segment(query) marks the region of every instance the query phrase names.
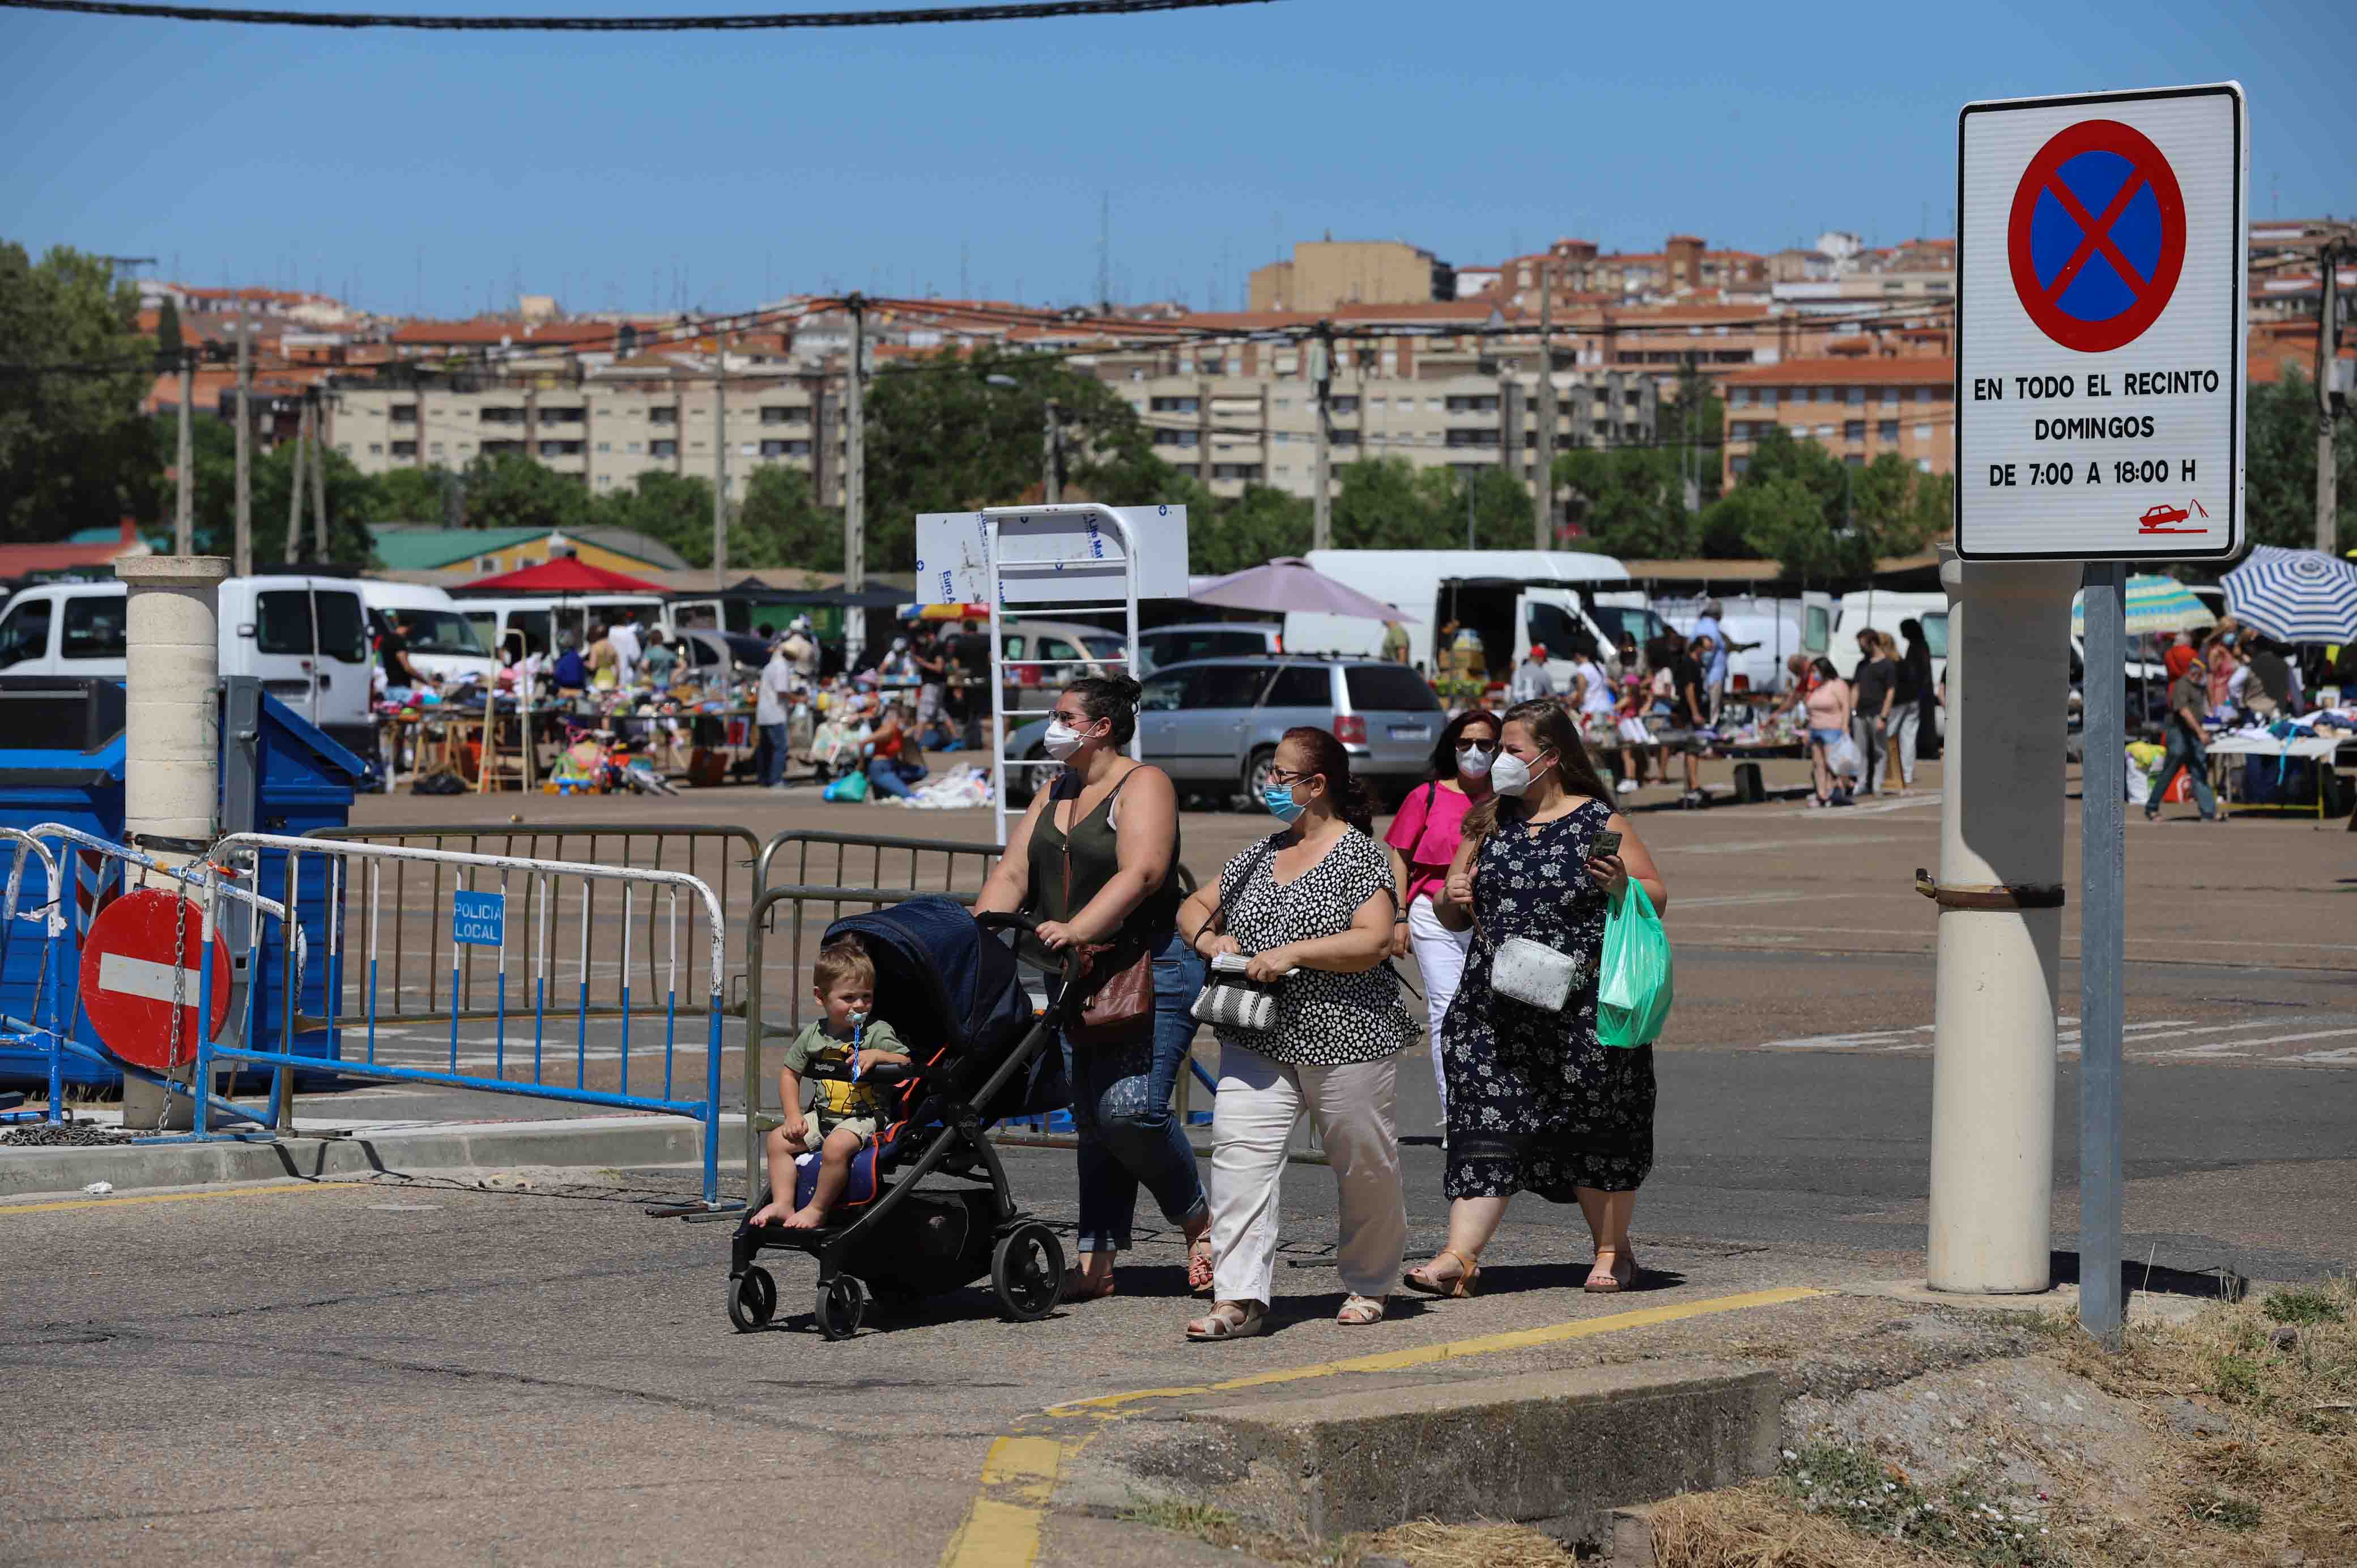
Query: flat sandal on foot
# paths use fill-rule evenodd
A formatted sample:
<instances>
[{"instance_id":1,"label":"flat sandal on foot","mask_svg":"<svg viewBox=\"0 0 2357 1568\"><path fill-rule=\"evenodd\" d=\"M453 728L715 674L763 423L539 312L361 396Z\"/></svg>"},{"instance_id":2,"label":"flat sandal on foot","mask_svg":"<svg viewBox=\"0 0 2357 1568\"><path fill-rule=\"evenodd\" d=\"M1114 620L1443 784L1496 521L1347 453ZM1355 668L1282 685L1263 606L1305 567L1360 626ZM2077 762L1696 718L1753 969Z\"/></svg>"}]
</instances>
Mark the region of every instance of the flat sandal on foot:
<instances>
[{"instance_id":1,"label":"flat sandal on foot","mask_svg":"<svg viewBox=\"0 0 2357 1568\"><path fill-rule=\"evenodd\" d=\"M1256 1305L1224 1302L1216 1305L1211 1313L1188 1324L1185 1332L1189 1341L1208 1342L1261 1335L1265 1330L1266 1309Z\"/></svg>"},{"instance_id":2,"label":"flat sandal on foot","mask_svg":"<svg viewBox=\"0 0 2357 1568\"><path fill-rule=\"evenodd\" d=\"M1081 1270L1073 1269L1067 1272L1059 1294L1060 1302L1070 1304L1101 1299L1114 1295L1116 1287L1114 1278L1109 1274L1101 1281L1092 1281Z\"/></svg>"},{"instance_id":3,"label":"flat sandal on foot","mask_svg":"<svg viewBox=\"0 0 2357 1568\"><path fill-rule=\"evenodd\" d=\"M1583 1290L1589 1294L1618 1294L1632 1289L1640 1273L1633 1258L1615 1249L1602 1249L1597 1255L1597 1262L1583 1285ZM1609 1268L1600 1268L1602 1259L1609 1255L1614 1260Z\"/></svg>"},{"instance_id":4,"label":"flat sandal on foot","mask_svg":"<svg viewBox=\"0 0 2357 1568\"><path fill-rule=\"evenodd\" d=\"M1450 1299L1469 1298L1476 1294L1480 1267L1476 1260L1452 1249L1444 1248L1427 1263L1403 1274L1403 1283L1408 1288L1424 1294ZM1443 1257L1456 1258L1462 1271L1458 1276L1446 1280L1436 1279L1427 1271Z\"/></svg>"},{"instance_id":5,"label":"flat sandal on foot","mask_svg":"<svg viewBox=\"0 0 2357 1568\"><path fill-rule=\"evenodd\" d=\"M1383 1322L1387 1310L1387 1301L1382 1298L1354 1294L1346 1299L1337 1316L1337 1324L1346 1326L1371 1326Z\"/></svg>"}]
</instances>

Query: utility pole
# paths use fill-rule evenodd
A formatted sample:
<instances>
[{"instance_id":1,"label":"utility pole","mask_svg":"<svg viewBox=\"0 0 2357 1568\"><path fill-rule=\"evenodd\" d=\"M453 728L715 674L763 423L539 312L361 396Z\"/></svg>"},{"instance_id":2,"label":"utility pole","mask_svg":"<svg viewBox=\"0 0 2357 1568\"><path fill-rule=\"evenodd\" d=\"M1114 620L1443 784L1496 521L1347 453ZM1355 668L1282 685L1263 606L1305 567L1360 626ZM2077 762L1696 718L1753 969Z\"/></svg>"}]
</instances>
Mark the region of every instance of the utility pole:
<instances>
[{"instance_id":1,"label":"utility pole","mask_svg":"<svg viewBox=\"0 0 2357 1568\"><path fill-rule=\"evenodd\" d=\"M1060 501L1060 413L1058 400L1050 398L1047 401L1043 435L1043 469L1042 490L1045 504L1057 504Z\"/></svg>"},{"instance_id":2,"label":"utility pole","mask_svg":"<svg viewBox=\"0 0 2357 1568\"><path fill-rule=\"evenodd\" d=\"M327 440L327 403L314 388L312 394L314 413L313 417L310 475L314 520L314 560L320 564L328 564L329 557L328 517L324 493L324 449ZM422 443L423 430L421 425L420 437Z\"/></svg>"},{"instance_id":3,"label":"utility pole","mask_svg":"<svg viewBox=\"0 0 2357 1568\"><path fill-rule=\"evenodd\" d=\"M252 575L251 492L251 402L252 363L250 318L242 307L238 318L238 356L237 370L232 572L241 577Z\"/></svg>"},{"instance_id":4,"label":"utility pole","mask_svg":"<svg viewBox=\"0 0 2357 1568\"><path fill-rule=\"evenodd\" d=\"M852 320L851 347L845 401L845 450L844 480L845 511L844 588L856 594L865 586L864 379L866 301L856 293L845 301ZM852 666L865 648L864 614L856 607L846 607L846 667Z\"/></svg>"},{"instance_id":5,"label":"utility pole","mask_svg":"<svg viewBox=\"0 0 2357 1568\"><path fill-rule=\"evenodd\" d=\"M1552 474L1556 421L1556 407L1552 375L1551 316L1552 297L1551 265L1543 263L1538 272L1541 291L1540 336L1536 458L1539 502L1534 530L1534 548L1544 552L1555 545L1554 487Z\"/></svg>"},{"instance_id":6,"label":"utility pole","mask_svg":"<svg viewBox=\"0 0 2357 1568\"><path fill-rule=\"evenodd\" d=\"M2337 482L2332 383L2337 366L2337 269L2344 247L2329 242L2319 249L2320 273L2319 316L2315 384L2318 409L2315 532L2315 548L2330 556L2335 553L2337 539Z\"/></svg>"},{"instance_id":7,"label":"utility pole","mask_svg":"<svg viewBox=\"0 0 2357 1568\"><path fill-rule=\"evenodd\" d=\"M1316 411L1313 550L1331 549L1330 446L1329 403L1333 368L1333 327L1330 319L1320 320L1311 349L1310 369L1314 382Z\"/></svg>"},{"instance_id":8,"label":"utility pole","mask_svg":"<svg viewBox=\"0 0 2357 1568\"><path fill-rule=\"evenodd\" d=\"M715 395L715 426L716 465L713 520L713 571L715 590L726 587L728 476L726 396L726 333L718 335L716 354Z\"/></svg>"},{"instance_id":9,"label":"utility pole","mask_svg":"<svg viewBox=\"0 0 2357 1568\"><path fill-rule=\"evenodd\" d=\"M193 554L193 485L192 414L194 351L184 348L180 355L178 407L177 420L175 543L175 553L182 557Z\"/></svg>"},{"instance_id":10,"label":"utility pole","mask_svg":"<svg viewBox=\"0 0 2357 1568\"><path fill-rule=\"evenodd\" d=\"M306 443L311 433L311 409L307 398L299 413L297 432L289 469L289 506L285 536L281 560L291 564L302 560L301 518L306 465Z\"/></svg>"}]
</instances>

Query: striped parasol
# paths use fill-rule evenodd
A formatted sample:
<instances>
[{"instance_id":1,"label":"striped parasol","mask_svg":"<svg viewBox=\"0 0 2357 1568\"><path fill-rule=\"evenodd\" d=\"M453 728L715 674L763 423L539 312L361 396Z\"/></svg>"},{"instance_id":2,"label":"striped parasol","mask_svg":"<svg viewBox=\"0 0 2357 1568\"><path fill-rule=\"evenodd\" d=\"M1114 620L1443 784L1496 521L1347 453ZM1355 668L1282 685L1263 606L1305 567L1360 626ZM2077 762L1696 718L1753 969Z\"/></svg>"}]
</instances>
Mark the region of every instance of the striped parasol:
<instances>
[{"instance_id":1,"label":"striped parasol","mask_svg":"<svg viewBox=\"0 0 2357 1568\"><path fill-rule=\"evenodd\" d=\"M2287 642L2344 642L2357 639L2357 565L2336 560L2322 552L2255 545L2244 562L2222 576L2231 612L2266 635Z\"/></svg>"},{"instance_id":2,"label":"striped parasol","mask_svg":"<svg viewBox=\"0 0 2357 1568\"><path fill-rule=\"evenodd\" d=\"M2216 618L2203 602L2181 584L2166 575L2144 575L2128 577L2126 586L2126 633L2130 636L2197 630L2215 625ZM2072 632L2084 635L2084 591L2073 599Z\"/></svg>"}]
</instances>

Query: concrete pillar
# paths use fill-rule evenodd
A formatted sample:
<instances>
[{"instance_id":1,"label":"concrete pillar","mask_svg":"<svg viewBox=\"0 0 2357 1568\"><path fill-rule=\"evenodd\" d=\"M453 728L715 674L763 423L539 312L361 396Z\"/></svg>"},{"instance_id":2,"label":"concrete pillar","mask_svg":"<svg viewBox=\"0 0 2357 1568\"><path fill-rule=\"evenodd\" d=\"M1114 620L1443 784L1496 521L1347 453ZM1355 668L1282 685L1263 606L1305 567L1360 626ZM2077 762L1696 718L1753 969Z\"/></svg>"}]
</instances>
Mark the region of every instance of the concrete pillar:
<instances>
[{"instance_id":1,"label":"concrete pillar","mask_svg":"<svg viewBox=\"0 0 2357 1568\"><path fill-rule=\"evenodd\" d=\"M217 591L232 564L219 556L147 556L118 559L114 571L126 586L125 835L148 834L210 843L217 834L219 800L218 632ZM125 1124L143 1129L156 1127L164 1109L162 1093L142 1082L125 1081ZM182 1098L172 1102L168 1125L183 1128L192 1125L192 1105ZM154 851L155 858L174 865L197 857L186 854Z\"/></svg>"},{"instance_id":2,"label":"concrete pillar","mask_svg":"<svg viewBox=\"0 0 2357 1568\"><path fill-rule=\"evenodd\" d=\"M2049 1289L2061 910L2058 901L2038 908L1941 908L1938 929L1927 1283L1934 1291L2025 1294ZM1946 729L1939 883L1947 889L2059 889L2063 879L2064 736L2071 597L2081 578L2077 563L1964 564L1943 549L1942 584L1949 597Z\"/></svg>"}]
</instances>

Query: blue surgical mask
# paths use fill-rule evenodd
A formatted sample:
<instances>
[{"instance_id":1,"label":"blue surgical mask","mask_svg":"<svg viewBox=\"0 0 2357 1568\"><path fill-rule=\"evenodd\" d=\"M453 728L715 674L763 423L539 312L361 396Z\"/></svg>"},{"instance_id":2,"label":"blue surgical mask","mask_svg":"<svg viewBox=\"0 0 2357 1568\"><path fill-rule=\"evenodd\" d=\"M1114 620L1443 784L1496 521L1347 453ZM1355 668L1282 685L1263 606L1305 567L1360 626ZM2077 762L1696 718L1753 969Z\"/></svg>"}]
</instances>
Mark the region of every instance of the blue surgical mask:
<instances>
[{"instance_id":1,"label":"blue surgical mask","mask_svg":"<svg viewBox=\"0 0 2357 1568\"><path fill-rule=\"evenodd\" d=\"M1263 790L1262 797L1265 809L1281 822L1289 825L1302 815L1307 807L1293 799L1290 786L1285 787L1269 786Z\"/></svg>"}]
</instances>

